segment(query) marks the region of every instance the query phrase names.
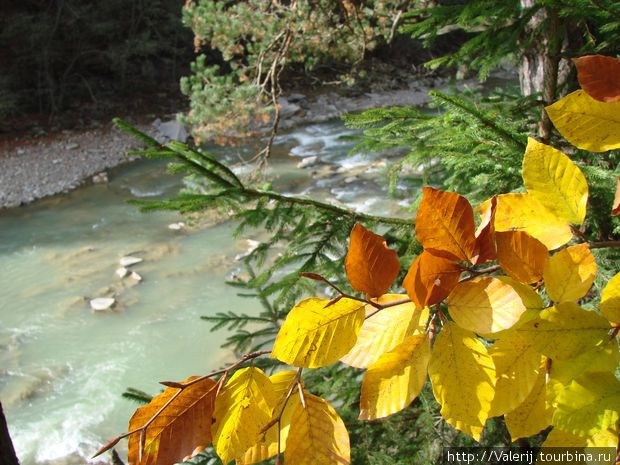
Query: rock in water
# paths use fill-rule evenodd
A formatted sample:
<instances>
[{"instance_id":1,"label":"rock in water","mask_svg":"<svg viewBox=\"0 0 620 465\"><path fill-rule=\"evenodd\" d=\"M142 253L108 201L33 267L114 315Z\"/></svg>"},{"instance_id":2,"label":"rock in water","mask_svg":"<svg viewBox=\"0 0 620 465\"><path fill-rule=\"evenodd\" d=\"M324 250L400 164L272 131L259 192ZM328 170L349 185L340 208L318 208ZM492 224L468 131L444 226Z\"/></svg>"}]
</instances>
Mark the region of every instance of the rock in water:
<instances>
[{"instance_id":1,"label":"rock in water","mask_svg":"<svg viewBox=\"0 0 620 465\"><path fill-rule=\"evenodd\" d=\"M129 276L133 279L138 282L140 282L142 279L141 275L140 275L134 271L132 271Z\"/></svg>"},{"instance_id":2,"label":"rock in water","mask_svg":"<svg viewBox=\"0 0 620 465\"><path fill-rule=\"evenodd\" d=\"M123 267L127 267L139 263L143 261L143 259L141 258L130 256L124 256L119 260L119 264Z\"/></svg>"},{"instance_id":3,"label":"rock in water","mask_svg":"<svg viewBox=\"0 0 620 465\"><path fill-rule=\"evenodd\" d=\"M122 279L122 278L126 277L129 272L129 270L125 267L123 266L116 269L115 273L118 277Z\"/></svg>"},{"instance_id":4,"label":"rock in water","mask_svg":"<svg viewBox=\"0 0 620 465\"><path fill-rule=\"evenodd\" d=\"M168 225L168 228L171 230L178 231L184 229L186 225L185 224L184 222L179 222L175 223L172 223Z\"/></svg>"},{"instance_id":5,"label":"rock in water","mask_svg":"<svg viewBox=\"0 0 620 465\"><path fill-rule=\"evenodd\" d=\"M93 310L98 311L102 311L110 309L116 302L114 298L96 298L90 300L90 306Z\"/></svg>"}]
</instances>

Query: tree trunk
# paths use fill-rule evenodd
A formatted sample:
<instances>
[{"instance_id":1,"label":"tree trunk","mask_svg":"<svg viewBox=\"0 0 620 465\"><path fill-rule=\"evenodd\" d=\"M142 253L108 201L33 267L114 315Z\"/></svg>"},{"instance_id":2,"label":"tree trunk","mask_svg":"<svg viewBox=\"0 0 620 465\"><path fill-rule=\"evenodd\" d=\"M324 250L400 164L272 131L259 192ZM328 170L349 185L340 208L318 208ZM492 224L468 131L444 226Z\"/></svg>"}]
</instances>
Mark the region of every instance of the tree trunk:
<instances>
[{"instance_id":1,"label":"tree trunk","mask_svg":"<svg viewBox=\"0 0 620 465\"><path fill-rule=\"evenodd\" d=\"M549 105L555 101L558 87L558 80L560 67L567 68L566 60L561 60L561 51L566 42L566 33L558 15L552 8L542 7L533 15L528 24L526 30L527 39L533 38L534 47L529 47L523 51L521 61L519 65L519 76L521 92L526 96L540 93L543 106ZM544 141L550 137L551 123L543 107L539 124L539 135ZM534 7L536 0L520 0L521 8L526 9ZM560 74L566 78L566 72Z\"/></svg>"},{"instance_id":2,"label":"tree trunk","mask_svg":"<svg viewBox=\"0 0 620 465\"><path fill-rule=\"evenodd\" d=\"M3 412L1 402L0 405L0 465L20 465L18 460L10 437L6 420Z\"/></svg>"}]
</instances>

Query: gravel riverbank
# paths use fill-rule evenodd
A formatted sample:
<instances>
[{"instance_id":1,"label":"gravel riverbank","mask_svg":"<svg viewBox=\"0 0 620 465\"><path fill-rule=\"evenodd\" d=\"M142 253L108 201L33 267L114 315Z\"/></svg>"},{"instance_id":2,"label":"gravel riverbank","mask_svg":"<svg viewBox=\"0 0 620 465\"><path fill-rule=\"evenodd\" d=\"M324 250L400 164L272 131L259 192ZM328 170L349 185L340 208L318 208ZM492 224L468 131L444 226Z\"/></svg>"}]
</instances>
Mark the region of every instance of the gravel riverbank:
<instances>
[{"instance_id":1,"label":"gravel riverbank","mask_svg":"<svg viewBox=\"0 0 620 465\"><path fill-rule=\"evenodd\" d=\"M126 151L139 147L134 139L113 127L111 122L102 127L93 129L66 131L41 137L24 137L17 139L6 139L0 143L0 209L26 204L44 197L68 191L107 169L132 160L126 155ZM358 112L372 107L400 105L420 105L428 101L428 88L441 87L446 84L438 79L412 82L406 89L380 91L353 97L345 97L333 92L323 93L311 99L302 94L295 94L281 100L283 116L280 129L287 129L303 124L321 122L338 117L345 113ZM153 134L161 122L157 121L138 125L141 130ZM473 81L461 85L477 85Z\"/></svg>"}]
</instances>

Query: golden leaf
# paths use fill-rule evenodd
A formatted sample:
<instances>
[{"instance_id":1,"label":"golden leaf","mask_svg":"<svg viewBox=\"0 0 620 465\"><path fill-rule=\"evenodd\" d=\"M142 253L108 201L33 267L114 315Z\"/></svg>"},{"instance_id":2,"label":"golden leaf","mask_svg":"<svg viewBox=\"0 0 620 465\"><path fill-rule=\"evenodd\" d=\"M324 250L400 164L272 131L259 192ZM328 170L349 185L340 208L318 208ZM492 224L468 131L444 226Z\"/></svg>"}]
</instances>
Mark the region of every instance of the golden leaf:
<instances>
[{"instance_id":1,"label":"golden leaf","mask_svg":"<svg viewBox=\"0 0 620 465\"><path fill-rule=\"evenodd\" d=\"M382 295L388 290L400 271L400 263L396 252L388 247L383 237L372 232L357 223L351 232L349 248L345 261L345 271L352 288L371 297L378 297Z\"/></svg>"},{"instance_id":2,"label":"golden leaf","mask_svg":"<svg viewBox=\"0 0 620 465\"><path fill-rule=\"evenodd\" d=\"M620 273L617 273L606 285L602 292L600 308L603 315L610 321L616 324L620 324Z\"/></svg>"},{"instance_id":3,"label":"golden leaf","mask_svg":"<svg viewBox=\"0 0 620 465\"><path fill-rule=\"evenodd\" d=\"M584 296L588 291L594 281L597 271L597 266L594 257L590 251L588 244L580 244L562 250L553 255L549 260L543 274L546 290L550 299L555 302L576 301Z\"/></svg>"},{"instance_id":4,"label":"golden leaf","mask_svg":"<svg viewBox=\"0 0 620 465\"><path fill-rule=\"evenodd\" d=\"M512 286L494 277L480 277L458 284L448 298L448 308L451 316L460 327L481 334L491 334L511 328L527 309L519 295Z\"/></svg>"},{"instance_id":5,"label":"golden leaf","mask_svg":"<svg viewBox=\"0 0 620 465\"><path fill-rule=\"evenodd\" d=\"M582 171L574 164L570 158L560 151L529 137L523 161L522 170L523 181L529 195L537 200L550 212L556 217L573 224L580 224L584 222L588 197L588 184Z\"/></svg>"},{"instance_id":6,"label":"golden leaf","mask_svg":"<svg viewBox=\"0 0 620 465\"><path fill-rule=\"evenodd\" d=\"M490 416L498 416L510 412L526 400L534 386L539 374L541 355L533 346L518 335L514 333L503 339L498 340L489 350L489 354L493 360L496 370L497 380L495 396L491 408Z\"/></svg>"},{"instance_id":7,"label":"golden leaf","mask_svg":"<svg viewBox=\"0 0 620 465\"><path fill-rule=\"evenodd\" d=\"M286 450L284 456L285 463L299 465L345 465L350 463L350 446L348 433L342 420L334 409L326 400L304 391L305 407L299 402L293 411L289 434L286 443Z\"/></svg>"},{"instance_id":8,"label":"golden leaf","mask_svg":"<svg viewBox=\"0 0 620 465\"><path fill-rule=\"evenodd\" d=\"M431 187L424 187L422 198L417 214L415 228L417 238L426 250L430 250L436 255L453 260L469 260L473 257L475 246L474 223L473 210L467 199L460 195L455 193L438 190Z\"/></svg>"},{"instance_id":9,"label":"golden leaf","mask_svg":"<svg viewBox=\"0 0 620 465\"><path fill-rule=\"evenodd\" d=\"M215 401L214 421L212 429L214 447L223 464L227 464L232 460L243 455L248 449L259 442L262 429L268 424L271 419L276 400L271 380L257 367L241 368L232 376L221 390Z\"/></svg>"},{"instance_id":10,"label":"golden leaf","mask_svg":"<svg viewBox=\"0 0 620 465\"><path fill-rule=\"evenodd\" d=\"M342 363L359 368L366 368L376 362L382 354L393 349L402 342L406 337L424 332L429 315L428 308L417 310L412 302L408 302L381 310L365 320L359 332L356 344L351 351L341 358ZM376 301L381 304L385 304L407 298L404 294L386 294ZM375 308L367 304L367 310Z\"/></svg>"},{"instance_id":11,"label":"golden leaf","mask_svg":"<svg viewBox=\"0 0 620 465\"><path fill-rule=\"evenodd\" d=\"M474 333L461 328L453 323L447 322L443 327L435 342L429 365L429 374L434 395L441 406L441 414L449 424L478 440L489 414L495 393L496 379L495 367L492 359L483 343L477 339Z\"/></svg>"},{"instance_id":12,"label":"golden leaf","mask_svg":"<svg viewBox=\"0 0 620 465\"><path fill-rule=\"evenodd\" d=\"M596 100L582 90L577 90L544 109L557 129L570 143L579 148L593 152L603 152L615 149L620 147L620 102L607 103Z\"/></svg>"},{"instance_id":13,"label":"golden leaf","mask_svg":"<svg viewBox=\"0 0 620 465\"><path fill-rule=\"evenodd\" d=\"M363 420L373 420L391 415L407 407L420 393L426 381L428 364L431 354L427 336L423 334L407 337L403 342L390 351L383 354L366 372L362 381L359 418Z\"/></svg>"},{"instance_id":14,"label":"golden leaf","mask_svg":"<svg viewBox=\"0 0 620 465\"><path fill-rule=\"evenodd\" d=\"M553 214L534 198L528 194L502 194L497 197L497 205L494 220L495 232L518 230L525 231L545 245L548 250L553 250L569 242L573 235L569 223Z\"/></svg>"},{"instance_id":15,"label":"golden leaf","mask_svg":"<svg viewBox=\"0 0 620 465\"><path fill-rule=\"evenodd\" d=\"M337 361L351 350L355 345L357 337L365 318L364 304L351 299L343 298L329 306L329 300L314 298L309 298L298 303L289 313L276 338L271 356L287 364L299 367L314 368L328 365Z\"/></svg>"},{"instance_id":16,"label":"golden leaf","mask_svg":"<svg viewBox=\"0 0 620 465\"><path fill-rule=\"evenodd\" d=\"M611 214L614 215L619 215L620 213L620 178L618 178L617 181L616 190L613 204Z\"/></svg>"},{"instance_id":17,"label":"golden leaf","mask_svg":"<svg viewBox=\"0 0 620 465\"><path fill-rule=\"evenodd\" d=\"M213 414L216 391L216 383L210 379L206 379L184 389L157 417L147 428L142 454L140 454L140 433L132 434L129 439L128 449L128 462L133 465L166 465L182 461L184 457L191 455L196 448L203 448L209 445L211 441L211 425ZM129 431L142 427L156 413L177 393L180 389L168 387L160 394L154 397L148 404L137 409L129 421ZM181 383L186 383L198 378L194 376L187 379Z\"/></svg>"},{"instance_id":18,"label":"golden leaf","mask_svg":"<svg viewBox=\"0 0 620 465\"><path fill-rule=\"evenodd\" d=\"M452 290L458 283L462 271L462 267L452 259L447 259L436 255L432 252L428 250L424 250L416 259L412 264L403 282L403 286L411 299L415 304L419 308L432 305L440 302L446 298Z\"/></svg>"},{"instance_id":19,"label":"golden leaf","mask_svg":"<svg viewBox=\"0 0 620 465\"><path fill-rule=\"evenodd\" d=\"M505 231L495 233L496 244L497 248L497 257L500 265L507 274L520 282L528 284L536 282L542 277L544 268L547 261L548 254L545 245L524 231Z\"/></svg>"},{"instance_id":20,"label":"golden leaf","mask_svg":"<svg viewBox=\"0 0 620 465\"><path fill-rule=\"evenodd\" d=\"M476 208L481 217L481 222L475 233L476 241L474 257L471 263L478 265L497 259L497 253L495 241L494 219L495 211L497 204L497 196L490 198Z\"/></svg>"}]
</instances>

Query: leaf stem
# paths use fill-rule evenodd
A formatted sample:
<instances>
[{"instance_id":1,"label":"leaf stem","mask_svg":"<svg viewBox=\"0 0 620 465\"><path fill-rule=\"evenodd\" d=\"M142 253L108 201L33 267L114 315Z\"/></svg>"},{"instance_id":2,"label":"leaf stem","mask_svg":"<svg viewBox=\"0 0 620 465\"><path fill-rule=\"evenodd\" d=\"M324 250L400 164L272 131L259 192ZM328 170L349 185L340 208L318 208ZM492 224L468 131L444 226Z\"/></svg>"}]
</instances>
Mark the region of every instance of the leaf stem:
<instances>
[{"instance_id":1,"label":"leaf stem","mask_svg":"<svg viewBox=\"0 0 620 465\"><path fill-rule=\"evenodd\" d=\"M590 243L589 245L590 249L605 248L616 247L620 247L620 241L618 240L616 241L605 241Z\"/></svg>"}]
</instances>

